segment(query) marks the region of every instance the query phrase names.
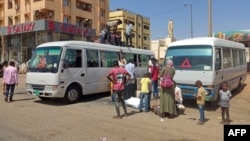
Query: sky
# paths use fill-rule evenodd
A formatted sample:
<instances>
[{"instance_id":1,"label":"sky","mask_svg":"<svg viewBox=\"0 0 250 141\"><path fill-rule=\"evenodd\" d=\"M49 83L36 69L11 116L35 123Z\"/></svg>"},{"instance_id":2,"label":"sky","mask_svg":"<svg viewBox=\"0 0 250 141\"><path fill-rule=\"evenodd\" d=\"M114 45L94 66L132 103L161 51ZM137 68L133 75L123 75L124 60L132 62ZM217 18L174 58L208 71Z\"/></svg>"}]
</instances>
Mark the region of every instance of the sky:
<instances>
[{"instance_id":1,"label":"sky","mask_svg":"<svg viewBox=\"0 0 250 141\"><path fill-rule=\"evenodd\" d=\"M110 10L114 10L117 8L123 8L143 16L150 18L150 24L151 40L155 40L160 39L167 37L168 29L167 30L169 20L173 20L173 27L174 37L178 40L192 37L191 36L191 10L190 3L192 6L192 13L193 37L197 37L208 36L208 0L110 0ZM250 0L212 0L212 33L231 31L244 30L250 29L250 17L248 14L250 4ZM187 4L187 6L184 5Z\"/></svg>"}]
</instances>

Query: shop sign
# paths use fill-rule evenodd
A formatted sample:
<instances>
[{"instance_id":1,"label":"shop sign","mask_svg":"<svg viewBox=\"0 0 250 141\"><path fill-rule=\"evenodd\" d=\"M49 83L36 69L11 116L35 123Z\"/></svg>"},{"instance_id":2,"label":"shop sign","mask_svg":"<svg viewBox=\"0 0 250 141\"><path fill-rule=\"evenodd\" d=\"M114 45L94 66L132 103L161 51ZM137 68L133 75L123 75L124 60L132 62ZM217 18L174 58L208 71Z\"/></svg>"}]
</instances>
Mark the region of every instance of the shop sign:
<instances>
[{"instance_id":1,"label":"shop sign","mask_svg":"<svg viewBox=\"0 0 250 141\"><path fill-rule=\"evenodd\" d=\"M69 24L63 23L59 23L58 25L58 22L52 21L48 21L48 25L47 26L49 31L57 31L58 33L58 29L59 29L59 32L64 33L66 33L78 35L89 36L91 32L91 28L81 27ZM58 28L56 27L60 27Z\"/></svg>"},{"instance_id":2,"label":"shop sign","mask_svg":"<svg viewBox=\"0 0 250 141\"><path fill-rule=\"evenodd\" d=\"M87 36L91 33L91 29L89 28L84 27L86 28L84 28L78 27L74 25L64 24L62 23L60 26L60 32L67 33L75 34L79 34L82 35L83 33L83 36Z\"/></svg>"},{"instance_id":3,"label":"shop sign","mask_svg":"<svg viewBox=\"0 0 250 141\"><path fill-rule=\"evenodd\" d=\"M33 30L35 26L35 23L33 22L31 23L27 23L16 25L10 26L9 25L7 30L8 34L14 34L28 32L34 31Z\"/></svg>"}]
</instances>

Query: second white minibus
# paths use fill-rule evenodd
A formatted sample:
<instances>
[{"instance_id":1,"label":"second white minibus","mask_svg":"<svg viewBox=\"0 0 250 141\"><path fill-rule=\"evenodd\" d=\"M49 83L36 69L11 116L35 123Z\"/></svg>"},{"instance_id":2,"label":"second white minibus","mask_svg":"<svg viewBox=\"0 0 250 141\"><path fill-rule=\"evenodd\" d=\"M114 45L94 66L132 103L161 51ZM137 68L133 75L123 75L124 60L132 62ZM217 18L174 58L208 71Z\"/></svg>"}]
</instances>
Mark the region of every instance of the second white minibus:
<instances>
[{"instance_id":1,"label":"second white minibus","mask_svg":"<svg viewBox=\"0 0 250 141\"><path fill-rule=\"evenodd\" d=\"M220 89L221 84L225 81L229 84L229 89L232 90L240 86L246 80L247 74L247 68L245 51L245 47L243 44L227 40L210 37L199 37L197 38L193 38L176 41L170 44L166 50L165 61L169 59L173 60L176 73L174 79L179 87L181 88L184 99L194 99L193 93L194 95L197 90L195 84L196 80L201 80L203 85L207 89L206 101L210 101L215 107L217 105L219 98L218 93Z\"/></svg>"}]
</instances>

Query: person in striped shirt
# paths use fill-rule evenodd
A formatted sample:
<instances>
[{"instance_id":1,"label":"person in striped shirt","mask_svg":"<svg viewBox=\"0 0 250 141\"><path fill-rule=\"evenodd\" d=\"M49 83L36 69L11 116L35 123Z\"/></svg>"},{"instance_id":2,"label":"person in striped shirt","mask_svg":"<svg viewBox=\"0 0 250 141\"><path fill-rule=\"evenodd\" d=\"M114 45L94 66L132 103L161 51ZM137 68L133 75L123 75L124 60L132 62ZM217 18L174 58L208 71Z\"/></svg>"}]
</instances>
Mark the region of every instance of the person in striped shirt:
<instances>
[{"instance_id":1,"label":"person in striped shirt","mask_svg":"<svg viewBox=\"0 0 250 141\"><path fill-rule=\"evenodd\" d=\"M15 63L14 61L10 61L9 64L9 66L5 69L3 79L3 84L7 85L6 86L5 91L5 101L10 102L12 102L12 100L14 92L15 86L18 85L18 74L16 66L15 68Z\"/></svg>"}]
</instances>

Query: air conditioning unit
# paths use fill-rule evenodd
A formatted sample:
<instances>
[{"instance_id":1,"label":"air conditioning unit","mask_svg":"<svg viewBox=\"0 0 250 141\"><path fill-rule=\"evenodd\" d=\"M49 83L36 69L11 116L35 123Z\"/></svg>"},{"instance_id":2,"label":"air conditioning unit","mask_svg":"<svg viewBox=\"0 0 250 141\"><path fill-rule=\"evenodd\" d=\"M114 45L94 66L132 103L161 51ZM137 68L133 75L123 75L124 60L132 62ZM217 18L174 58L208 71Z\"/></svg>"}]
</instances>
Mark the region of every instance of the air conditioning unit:
<instances>
[{"instance_id":1,"label":"air conditioning unit","mask_svg":"<svg viewBox=\"0 0 250 141\"><path fill-rule=\"evenodd\" d=\"M51 18L53 16L53 12L52 11L48 11L50 12L48 13Z\"/></svg>"},{"instance_id":2,"label":"air conditioning unit","mask_svg":"<svg viewBox=\"0 0 250 141\"><path fill-rule=\"evenodd\" d=\"M17 11L19 8L19 7L16 3L15 8Z\"/></svg>"}]
</instances>

